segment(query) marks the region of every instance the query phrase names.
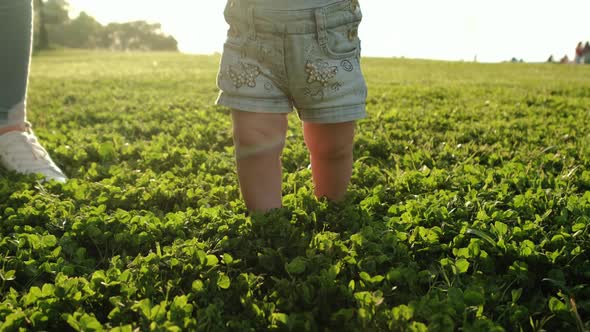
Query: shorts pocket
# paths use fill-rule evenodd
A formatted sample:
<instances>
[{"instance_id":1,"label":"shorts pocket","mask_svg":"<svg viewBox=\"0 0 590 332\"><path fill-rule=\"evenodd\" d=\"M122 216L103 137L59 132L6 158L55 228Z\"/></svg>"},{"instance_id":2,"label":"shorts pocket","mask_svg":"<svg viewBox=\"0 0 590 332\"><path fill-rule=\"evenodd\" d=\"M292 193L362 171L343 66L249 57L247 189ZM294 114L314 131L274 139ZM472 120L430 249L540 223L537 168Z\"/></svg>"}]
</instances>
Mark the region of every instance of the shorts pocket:
<instances>
[{"instance_id":1,"label":"shorts pocket","mask_svg":"<svg viewBox=\"0 0 590 332\"><path fill-rule=\"evenodd\" d=\"M338 27L327 29L326 34L328 39L322 47L322 49L327 57L335 59L342 59L354 57L358 55L360 51L360 40L358 36L358 23L339 26Z\"/></svg>"},{"instance_id":2,"label":"shorts pocket","mask_svg":"<svg viewBox=\"0 0 590 332\"><path fill-rule=\"evenodd\" d=\"M340 10L335 12L327 13L330 9L322 8L317 10L315 14L315 18L317 30L317 37L320 48L326 57L333 59L344 59L358 56L360 52L360 40L358 36L358 28L362 18L362 14L358 5L352 5L356 2L351 2L351 10Z\"/></svg>"}]
</instances>

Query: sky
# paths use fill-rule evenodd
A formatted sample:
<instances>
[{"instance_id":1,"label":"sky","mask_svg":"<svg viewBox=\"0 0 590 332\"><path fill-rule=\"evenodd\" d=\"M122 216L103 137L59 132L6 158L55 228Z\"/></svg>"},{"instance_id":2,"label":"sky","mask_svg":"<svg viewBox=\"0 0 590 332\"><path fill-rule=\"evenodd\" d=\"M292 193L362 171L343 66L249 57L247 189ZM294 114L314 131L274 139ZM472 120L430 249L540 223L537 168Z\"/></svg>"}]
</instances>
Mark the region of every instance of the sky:
<instances>
[{"instance_id":1,"label":"sky","mask_svg":"<svg viewBox=\"0 0 590 332\"><path fill-rule=\"evenodd\" d=\"M513 57L530 62L543 62L551 55L558 59L565 55L573 58L575 47L579 41L590 41L590 0L403 0L359 0L364 14L359 32L364 56L397 57L461 61L497 62L509 60ZM227 29L222 13L226 0L69 0L73 12L85 11L102 23L142 20L162 23L163 31L177 38L181 52L205 54L221 52Z\"/></svg>"}]
</instances>

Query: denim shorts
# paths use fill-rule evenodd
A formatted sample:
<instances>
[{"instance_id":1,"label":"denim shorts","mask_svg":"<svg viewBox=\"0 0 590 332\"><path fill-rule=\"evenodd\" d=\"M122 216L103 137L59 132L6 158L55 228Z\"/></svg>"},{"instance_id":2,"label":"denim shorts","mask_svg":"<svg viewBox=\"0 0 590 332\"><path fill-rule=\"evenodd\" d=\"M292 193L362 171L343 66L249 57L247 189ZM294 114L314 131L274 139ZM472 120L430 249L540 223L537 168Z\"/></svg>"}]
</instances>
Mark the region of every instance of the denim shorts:
<instances>
[{"instance_id":1,"label":"denim shorts","mask_svg":"<svg viewBox=\"0 0 590 332\"><path fill-rule=\"evenodd\" d=\"M217 82L220 92L217 104L241 111L268 113L289 113L295 108L303 121L322 123L339 123L357 120L366 117L365 104L367 89L360 65L360 40L358 36L358 27L363 17L357 0L345 0L317 8L293 10L266 7L258 4L261 0L228 0L224 14L230 26L221 61Z\"/></svg>"}]
</instances>

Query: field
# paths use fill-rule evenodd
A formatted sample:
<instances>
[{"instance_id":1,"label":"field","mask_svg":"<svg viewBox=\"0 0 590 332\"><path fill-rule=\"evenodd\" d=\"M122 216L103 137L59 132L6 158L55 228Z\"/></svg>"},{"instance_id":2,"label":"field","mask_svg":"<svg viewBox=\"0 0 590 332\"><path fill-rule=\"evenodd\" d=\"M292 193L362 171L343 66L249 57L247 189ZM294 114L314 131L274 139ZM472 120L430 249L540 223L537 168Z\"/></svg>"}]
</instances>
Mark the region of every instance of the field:
<instances>
[{"instance_id":1,"label":"field","mask_svg":"<svg viewBox=\"0 0 590 332\"><path fill-rule=\"evenodd\" d=\"M362 59L370 91L368 102L369 117L359 123L352 183L346 202L335 204L313 198L308 158L298 118L292 114L284 158L284 208L265 216L247 216L237 185L228 110L213 105L217 93L215 79L219 57L156 53L134 54L58 51L34 56L29 94L29 117L40 139L71 180L65 186L0 170L0 331L34 330L123 331L266 331L587 331L590 327L590 67L541 64L475 64L396 59Z\"/></svg>"}]
</instances>

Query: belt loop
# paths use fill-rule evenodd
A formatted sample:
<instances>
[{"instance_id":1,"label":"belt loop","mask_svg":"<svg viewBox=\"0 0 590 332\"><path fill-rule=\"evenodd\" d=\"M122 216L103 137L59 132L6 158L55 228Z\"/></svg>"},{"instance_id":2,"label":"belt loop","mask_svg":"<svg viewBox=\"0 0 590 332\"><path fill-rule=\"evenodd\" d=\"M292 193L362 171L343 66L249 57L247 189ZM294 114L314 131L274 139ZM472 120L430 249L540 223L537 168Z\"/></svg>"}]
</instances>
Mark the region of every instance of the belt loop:
<instances>
[{"instance_id":1,"label":"belt loop","mask_svg":"<svg viewBox=\"0 0 590 332\"><path fill-rule=\"evenodd\" d=\"M326 27L326 17L324 8L320 8L315 11L315 13L316 25L318 37L318 42L321 47L325 47L328 43L328 39Z\"/></svg>"},{"instance_id":2,"label":"belt loop","mask_svg":"<svg viewBox=\"0 0 590 332\"><path fill-rule=\"evenodd\" d=\"M255 20L254 15L254 7L250 5L247 9L248 30L248 38L251 40L255 40L256 38Z\"/></svg>"}]
</instances>

